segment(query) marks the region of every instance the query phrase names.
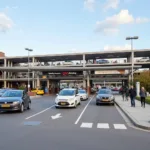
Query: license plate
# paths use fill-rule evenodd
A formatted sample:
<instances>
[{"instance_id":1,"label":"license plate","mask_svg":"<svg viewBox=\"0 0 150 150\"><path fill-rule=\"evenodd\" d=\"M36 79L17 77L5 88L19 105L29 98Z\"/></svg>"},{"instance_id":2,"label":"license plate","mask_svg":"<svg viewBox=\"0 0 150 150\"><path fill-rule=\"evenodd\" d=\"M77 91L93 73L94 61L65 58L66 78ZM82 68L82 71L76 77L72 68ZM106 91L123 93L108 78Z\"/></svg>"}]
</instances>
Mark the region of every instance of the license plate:
<instances>
[{"instance_id":1,"label":"license plate","mask_svg":"<svg viewBox=\"0 0 150 150\"><path fill-rule=\"evenodd\" d=\"M105 99L101 101L105 102L108 102L110 100Z\"/></svg>"},{"instance_id":2,"label":"license plate","mask_svg":"<svg viewBox=\"0 0 150 150\"><path fill-rule=\"evenodd\" d=\"M11 106L8 104L2 104L1 107L5 108L9 108Z\"/></svg>"},{"instance_id":3,"label":"license plate","mask_svg":"<svg viewBox=\"0 0 150 150\"><path fill-rule=\"evenodd\" d=\"M61 105L66 105L66 103L61 103Z\"/></svg>"}]
</instances>

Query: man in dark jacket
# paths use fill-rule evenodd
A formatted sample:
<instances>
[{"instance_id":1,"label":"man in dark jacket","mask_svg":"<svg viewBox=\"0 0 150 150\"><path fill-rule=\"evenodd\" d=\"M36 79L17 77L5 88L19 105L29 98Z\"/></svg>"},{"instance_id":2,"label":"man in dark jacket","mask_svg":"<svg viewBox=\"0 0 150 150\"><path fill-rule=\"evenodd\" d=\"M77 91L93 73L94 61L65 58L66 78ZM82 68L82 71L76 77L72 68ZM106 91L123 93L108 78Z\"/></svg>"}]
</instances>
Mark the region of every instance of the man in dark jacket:
<instances>
[{"instance_id":1,"label":"man in dark jacket","mask_svg":"<svg viewBox=\"0 0 150 150\"><path fill-rule=\"evenodd\" d=\"M135 107L135 103L136 91L134 87L132 85L129 91L129 93L131 101L131 107Z\"/></svg>"}]
</instances>

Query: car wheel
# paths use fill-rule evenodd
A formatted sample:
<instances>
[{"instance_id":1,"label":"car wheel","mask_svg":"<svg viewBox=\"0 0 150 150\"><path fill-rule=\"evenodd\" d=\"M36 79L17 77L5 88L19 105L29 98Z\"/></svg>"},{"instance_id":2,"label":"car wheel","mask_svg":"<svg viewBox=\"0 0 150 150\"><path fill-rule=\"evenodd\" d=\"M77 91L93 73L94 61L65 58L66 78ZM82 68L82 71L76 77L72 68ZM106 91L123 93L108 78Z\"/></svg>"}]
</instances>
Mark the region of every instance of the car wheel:
<instances>
[{"instance_id":1,"label":"car wheel","mask_svg":"<svg viewBox=\"0 0 150 150\"><path fill-rule=\"evenodd\" d=\"M81 105L81 102L79 102L78 105Z\"/></svg>"},{"instance_id":2,"label":"car wheel","mask_svg":"<svg viewBox=\"0 0 150 150\"><path fill-rule=\"evenodd\" d=\"M97 106L100 104L96 103Z\"/></svg>"},{"instance_id":3,"label":"car wheel","mask_svg":"<svg viewBox=\"0 0 150 150\"><path fill-rule=\"evenodd\" d=\"M21 104L20 111L22 114L24 111L24 104Z\"/></svg>"},{"instance_id":4,"label":"car wheel","mask_svg":"<svg viewBox=\"0 0 150 150\"><path fill-rule=\"evenodd\" d=\"M28 105L27 109L29 109L27 110L31 109L31 102L29 102Z\"/></svg>"},{"instance_id":5,"label":"car wheel","mask_svg":"<svg viewBox=\"0 0 150 150\"><path fill-rule=\"evenodd\" d=\"M56 106L54 107L57 109L60 107Z\"/></svg>"},{"instance_id":6,"label":"car wheel","mask_svg":"<svg viewBox=\"0 0 150 150\"><path fill-rule=\"evenodd\" d=\"M114 106L114 103L112 103L112 106Z\"/></svg>"}]
</instances>

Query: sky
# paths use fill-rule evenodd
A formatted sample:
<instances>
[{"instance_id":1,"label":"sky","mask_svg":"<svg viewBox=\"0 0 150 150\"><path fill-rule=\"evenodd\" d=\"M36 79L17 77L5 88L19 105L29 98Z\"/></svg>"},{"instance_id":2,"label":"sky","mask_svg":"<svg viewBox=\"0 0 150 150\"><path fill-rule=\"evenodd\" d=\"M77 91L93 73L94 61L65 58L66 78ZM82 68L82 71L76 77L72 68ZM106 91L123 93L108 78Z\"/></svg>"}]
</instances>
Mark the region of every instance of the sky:
<instances>
[{"instance_id":1,"label":"sky","mask_svg":"<svg viewBox=\"0 0 150 150\"><path fill-rule=\"evenodd\" d=\"M134 49L146 49L150 48L150 8L149 10L150 1L146 0L142 1L143 0L0 0L0 51L5 52L5 56L18 56L27 55L27 51L25 51L25 48L29 48L33 49L32 55L57 54L62 53L89 52L113 50L123 50L125 49L130 50L130 41L126 41L125 38L128 36L139 36L139 40L134 40Z\"/></svg>"}]
</instances>

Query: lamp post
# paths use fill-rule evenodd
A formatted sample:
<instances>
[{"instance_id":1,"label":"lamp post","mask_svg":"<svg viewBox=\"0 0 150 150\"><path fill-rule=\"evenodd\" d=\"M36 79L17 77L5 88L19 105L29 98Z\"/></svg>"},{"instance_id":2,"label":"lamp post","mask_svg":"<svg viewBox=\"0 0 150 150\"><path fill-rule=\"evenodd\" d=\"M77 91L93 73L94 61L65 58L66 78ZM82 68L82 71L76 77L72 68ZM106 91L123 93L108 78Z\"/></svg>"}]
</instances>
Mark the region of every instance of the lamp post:
<instances>
[{"instance_id":1,"label":"lamp post","mask_svg":"<svg viewBox=\"0 0 150 150\"><path fill-rule=\"evenodd\" d=\"M34 51L33 50L28 48L25 48L26 51L28 51L28 93L30 90L30 67L29 69L30 65L30 52Z\"/></svg>"},{"instance_id":2,"label":"lamp post","mask_svg":"<svg viewBox=\"0 0 150 150\"><path fill-rule=\"evenodd\" d=\"M132 73L131 77L132 83L133 84L134 75L133 74L134 61L134 57L133 44L133 40L136 40L140 38L138 36L134 36L132 37L126 37L126 40L131 40L131 53L132 57L131 58L132 64L132 68L131 73L132 71L131 75Z\"/></svg>"}]
</instances>

